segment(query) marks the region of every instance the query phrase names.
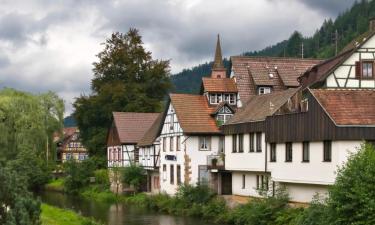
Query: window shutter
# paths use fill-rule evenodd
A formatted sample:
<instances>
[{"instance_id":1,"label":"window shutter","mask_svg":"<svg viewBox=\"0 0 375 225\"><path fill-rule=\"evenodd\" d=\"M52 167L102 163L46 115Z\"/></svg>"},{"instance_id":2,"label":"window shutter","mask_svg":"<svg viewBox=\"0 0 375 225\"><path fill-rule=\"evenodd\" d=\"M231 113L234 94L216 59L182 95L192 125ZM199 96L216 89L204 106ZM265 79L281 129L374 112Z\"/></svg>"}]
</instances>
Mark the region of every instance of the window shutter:
<instances>
[{"instance_id":1,"label":"window shutter","mask_svg":"<svg viewBox=\"0 0 375 225\"><path fill-rule=\"evenodd\" d=\"M361 77L361 66L360 61L356 61L358 62L355 62L355 77L356 79L360 79Z\"/></svg>"}]
</instances>

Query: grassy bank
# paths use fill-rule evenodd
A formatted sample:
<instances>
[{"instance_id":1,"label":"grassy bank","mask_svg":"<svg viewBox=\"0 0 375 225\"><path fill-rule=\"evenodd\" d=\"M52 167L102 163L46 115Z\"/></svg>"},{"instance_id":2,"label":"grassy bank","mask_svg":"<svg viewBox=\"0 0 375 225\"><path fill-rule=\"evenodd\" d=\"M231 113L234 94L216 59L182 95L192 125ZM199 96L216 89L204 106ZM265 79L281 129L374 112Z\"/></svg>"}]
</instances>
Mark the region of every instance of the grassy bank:
<instances>
[{"instance_id":1,"label":"grassy bank","mask_svg":"<svg viewBox=\"0 0 375 225\"><path fill-rule=\"evenodd\" d=\"M99 225L99 223L98 223L93 220L79 215L73 211L59 208L45 204L42 204L41 208L42 210L41 217L42 225Z\"/></svg>"},{"instance_id":2,"label":"grassy bank","mask_svg":"<svg viewBox=\"0 0 375 225\"><path fill-rule=\"evenodd\" d=\"M64 179L62 178L57 178L59 179L52 180L44 186L46 190L55 191L63 192L64 190Z\"/></svg>"}]
</instances>

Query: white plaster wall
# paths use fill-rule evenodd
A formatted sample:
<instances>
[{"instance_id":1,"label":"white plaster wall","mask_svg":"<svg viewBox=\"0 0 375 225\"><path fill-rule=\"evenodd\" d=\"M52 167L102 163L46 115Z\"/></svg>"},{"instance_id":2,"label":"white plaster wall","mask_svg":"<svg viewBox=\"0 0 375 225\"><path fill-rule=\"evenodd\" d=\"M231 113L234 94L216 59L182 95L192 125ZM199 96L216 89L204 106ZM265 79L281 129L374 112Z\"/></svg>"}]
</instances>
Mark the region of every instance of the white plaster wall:
<instances>
[{"instance_id":1,"label":"white plaster wall","mask_svg":"<svg viewBox=\"0 0 375 225\"><path fill-rule=\"evenodd\" d=\"M276 145L276 162L270 162L268 153L268 168L271 173L272 180L279 182L298 183L318 184L325 185L333 184L335 180L337 167L343 164L346 160L349 152L355 152L361 143L361 141L332 141L332 162L323 162L323 142L310 142L310 162L302 162L302 143L293 143L293 162L285 162L285 143L280 143Z\"/></svg>"},{"instance_id":2,"label":"white plaster wall","mask_svg":"<svg viewBox=\"0 0 375 225\"><path fill-rule=\"evenodd\" d=\"M266 150L265 135L266 134L262 133L262 152L256 152L256 149L254 150L255 152L249 152L250 147L249 142L249 134L244 134L244 152L242 153L236 152L238 153L232 153L232 135L225 135L225 169L232 171L265 171L265 154Z\"/></svg>"},{"instance_id":3,"label":"white plaster wall","mask_svg":"<svg viewBox=\"0 0 375 225\"><path fill-rule=\"evenodd\" d=\"M219 136L211 136L211 149L208 151L202 151L198 150L199 148L199 137L197 136L189 136L191 137L187 139L186 144L186 155L187 153L191 160L191 177L190 184L195 185L199 180L199 166L202 165L207 165L207 156L210 155L216 155L218 154L219 142Z\"/></svg>"},{"instance_id":4,"label":"white plaster wall","mask_svg":"<svg viewBox=\"0 0 375 225\"><path fill-rule=\"evenodd\" d=\"M322 185L302 184L284 183L280 183L277 185L284 186L288 192L289 193L290 201L295 202L306 203L310 203L313 198L318 194L319 198L323 199L327 197L328 195L328 186Z\"/></svg>"},{"instance_id":5,"label":"white plaster wall","mask_svg":"<svg viewBox=\"0 0 375 225\"><path fill-rule=\"evenodd\" d=\"M242 172L236 171L237 172L232 172L232 191L233 195L248 196L256 197L260 197L256 188L256 183L257 175L266 175L261 173L246 172ZM245 176L245 188L242 188L242 178L244 174Z\"/></svg>"}]
</instances>

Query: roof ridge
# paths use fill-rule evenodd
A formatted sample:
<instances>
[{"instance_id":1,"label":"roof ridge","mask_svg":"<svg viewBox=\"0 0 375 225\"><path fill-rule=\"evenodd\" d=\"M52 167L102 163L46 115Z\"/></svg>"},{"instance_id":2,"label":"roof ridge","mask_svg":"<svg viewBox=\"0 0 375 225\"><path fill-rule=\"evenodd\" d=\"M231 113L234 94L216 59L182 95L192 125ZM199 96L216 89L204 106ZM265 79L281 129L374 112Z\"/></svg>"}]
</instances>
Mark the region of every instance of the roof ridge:
<instances>
[{"instance_id":1,"label":"roof ridge","mask_svg":"<svg viewBox=\"0 0 375 225\"><path fill-rule=\"evenodd\" d=\"M268 56L246 56L239 55L235 56L230 56L230 58L250 59L276 59L288 61L289 60L307 61L322 61L326 59L322 58L302 58L290 57L286 57Z\"/></svg>"}]
</instances>

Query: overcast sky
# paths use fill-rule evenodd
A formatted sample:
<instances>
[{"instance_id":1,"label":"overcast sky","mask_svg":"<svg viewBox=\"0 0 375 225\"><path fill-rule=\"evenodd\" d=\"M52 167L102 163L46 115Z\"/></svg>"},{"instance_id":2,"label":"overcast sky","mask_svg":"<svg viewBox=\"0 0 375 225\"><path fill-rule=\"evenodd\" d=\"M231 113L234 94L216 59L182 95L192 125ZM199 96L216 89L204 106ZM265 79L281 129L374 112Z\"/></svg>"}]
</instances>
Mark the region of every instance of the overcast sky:
<instances>
[{"instance_id":1,"label":"overcast sky","mask_svg":"<svg viewBox=\"0 0 375 225\"><path fill-rule=\"evenodd\" d=\"M91 93L89 87L92 76L92 63L97 60L96 55L103 47L102 43L113 31L125 32L131 27L139 28L146 48L152 52L154 58L171 59L171 71L174 73L212 59L216 40L216 35L220 32L224 56L236 55L246 51L258 50L287 38L296 29L306 36L311 35L326 18L335 18L338 13L350 7L355 0L160 0L20 0L0 0L0 88L7 87L38 93L50 90L59 94L65 101L67 115L73 110L71 104L78 95Z\"/></svg>"}]
</instances>

